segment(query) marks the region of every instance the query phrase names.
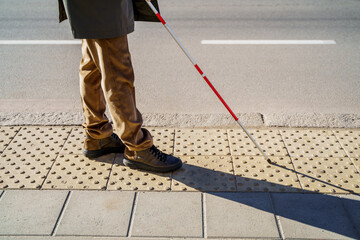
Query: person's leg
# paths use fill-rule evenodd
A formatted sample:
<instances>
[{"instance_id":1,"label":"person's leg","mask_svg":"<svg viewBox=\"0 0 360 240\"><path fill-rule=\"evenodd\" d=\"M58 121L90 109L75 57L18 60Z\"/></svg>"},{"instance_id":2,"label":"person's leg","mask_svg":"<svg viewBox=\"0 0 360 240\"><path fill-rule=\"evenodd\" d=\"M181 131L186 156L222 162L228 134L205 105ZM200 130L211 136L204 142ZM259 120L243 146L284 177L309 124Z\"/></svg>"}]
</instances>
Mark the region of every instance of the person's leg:
<instances>
[{"instance_id":1,"label":"person's leg","mask_svg":"<svg viewBox=\"0 0 360 240\"><path fill-rule=\"evenodd\" d=\"M111 39L91 39L85 40L92 57L96 65L100 70L102 78L102 86L105 98L114 122L115 130L125 145L124 159L123 163L127 166L151 171L162 172L172 171L181 167L182 163L180 159L174 157L163 153L154 146L151 134L146 129L142 128L143 119L140 113L137 109L135 99L134 76L130 55L128 47L127 36Z\"/></svg>"},{"instance_id":2,"label":"person's leg","mask_svg":"<svg viewBox=\"0 0 360 240\"><path fill-rule=\"evenodd\" d=\"M101 86L102 77L98 67L93 60L86 41L82 40L82 58L79 71L80 79L80 89L83 111L85 120L83 126L86 134L86 138L84 141L83 153L86 157L93 158L99 157L106 154L114 152L124 152L124 145L117 136L113 134L113 130L111 125L105 114L106 104L103 92Z\"/></svg>"},{"instance_id":3,"label":"person's leg","mask_svg":"<svg viewBox=\"0 0 360 240\"><path fill-rule=\"evenodd\" d=\"M102 139L108 137L112 134L113 130L111 125L108 119L105 114L106 104L101 86L101 81L102 77L98 67L93 60L88 48L87 41L83 39L82 44L82 59L80 65L79 73L80 79L80 90L83 110L85 121L83 125L86 133L90 136L95 139Z\"/></svg>"},{"instance_id":4,"label":"person's leg","mask_svg":"<svg viewBox=\"0 0 360 240\"><path fill-rule=\"evenodd\" d=\"M109 110L112 116L115 130L129 151L140 151L150 148L153 144L151 134L146 129L142 128L143 119L140 113L137 109L135 99L134 76L130 55L128 47L127 36L109 39L85 39L87 47L95 64L100 71L101 75L102 87Z\"/></svg>"}]
</instances>

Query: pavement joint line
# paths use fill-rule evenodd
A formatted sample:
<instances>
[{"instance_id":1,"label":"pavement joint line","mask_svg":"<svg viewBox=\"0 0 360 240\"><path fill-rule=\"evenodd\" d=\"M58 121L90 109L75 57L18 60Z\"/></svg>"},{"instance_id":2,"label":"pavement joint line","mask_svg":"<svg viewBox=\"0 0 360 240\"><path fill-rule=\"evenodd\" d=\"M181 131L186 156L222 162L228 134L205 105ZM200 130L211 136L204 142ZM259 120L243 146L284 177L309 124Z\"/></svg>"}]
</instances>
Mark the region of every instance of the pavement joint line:
<instances>
[{"instance_id":1,"label":"pavement joint line","mask_svg":"<svg viewBox=\"0 0 360 240\"><path fill-rule=\"evenodd\" d=\"M59 156L61 151L62 151L64 147L66 142L71 134L73 130L73 128L70 129L72 130L70 130L68 135L64 141L63 145L54 159L53 163L52 164L49 169L49 170L44 178L44 179L41 185L40 184L40 189L42 189L43 185L44 187L45 182L47 179L51 171L51 170L56 162Z\"/></svg>"},{"instance_id":2,"label":"pavement joint line","mask_svg":"<svg viewBox=\"0 0 360 240\"><path fill-rule=\"evenodd\" d=\"M10 140L10 141L5 147L2 152L3 154L5 151L15 138L18 134L23 128L23 126L20 126L19 130L17 131L16 132L14 136L13 135L11 139Z\"/></svg>"},{"instance_id":3,"label":"pavement joint line","mask_svg":"<svg viewBox=\"0 0 360 240\"><path fill-rule=\"evenodd\" d=\"M281 239L286 239L285 236L280 220L279 216L276 213L275 207L272 195L273 194L268 192L268 196L271 204L274 215L276 225Z\"/></svg>"},{"instance_id":4,"label":"pavement joint line","mask_svg":"<svg viewBox=\"0 0 360 240\"><path fill-rule=\"evenodd\" d=\"M283 142L287 153L290 159L294 170L296 175L299 182L299 184L302 190L304 191L304 188L300 180L300 178L297 172L294 164L293 159L291 156L289 151L286 145L282 134L281 133L281 132L278 128L277 130L280 135L281 139Z\"/></svg>"},{"instance_id":5,"label":"pavement joint line","mask_svg":"<svg viewBox=\"0 0 360 240\"><path fill-rule=\"evenodd\" d=\"M341 196L336 196L340 201L343 208L347 217L349 218L353 228L357 234L360 240L360 233L358 229L357 229L353 219L347 208L346 208ZM358 195L357 193L356 195Z\"/></svg>"},{"instance_id":6,"label":"pavement joint line","mask_svg":"<svg viewBox=\"0 0 360 240\"><path fill-rule=\"evenodd\" d=\"M4 190L3 190L0 196L0 202L2 200L4 195L5 195L6 191Z\"/></svg>"},{"instance_id":7,"label":"pavement joint line","mask_svg":"<svg viewBox=\"0 0 360 240\"><path fill-rule=\"evenodd\" d=\"M234 157L232 153L230 156L232 163L232 168L233 172L232 173L234 178L235 186L235 190L237 193L238 189L237 180L235 173L234 158L232 157ZM227 136L228 140L228 144L230 151L231 154L232 150L230 142L229 131L231 129L226 129Z\"/></svg>"},{"instance_id":8,"label":"pavement joint line","mask_svg":"<svg viewBox=\"0 0 360 240\"><path fill-rule=\"evenodd\" d=\"M110 179L114 164L115 164L115 162L117 154L114 154L114 159L113 159L111 167L109 172L107 181L105 185L105 190L109 189L108 188L109 181Z\"/></svg>"},{"instance_id":9,"label":"pavement joint line","mask_svg":"<svg viewBox=\"0 0 360 240\"><path fill-rule=\"evenodd\" d=\"M136 207L138 202L138 198L139 192L135 192L134 194L134 198L132 207L129 221L129 224L126 237L129 238L131 238L132 230L134 222L135 216Z\"/></svg>"},{"instance_id":10,"label":"pavement joint line","mask_svg":"<svg viewBox=\"0 0 360 240\"><path fill-rule=\"evenodd\" d=\"M175 139L171 142L173 143L172 146L172 155L175 155L175 146L176 132L176 128L174 128L173 137ZM174 171L172 171L170 175L170 190L168 191L172 191L173 181L174 178L173 177Z\"/></svg>"},{"instance_id":11,"label":"pavement joint line","mask_svg":"<svg viewBox=\"0 0 360 240\"><path fill-rule=\"evenodd\" d=\"M173 137L175 139L171 142L173 143L172 146L172 154L175 155L175 146L176 132L176 128L174 128L173 133Z\"/></svg>"},{"instance_id":12,"label":"pavement joint line","mask_svg":"<svg viewBox=\"0 0 360 240\"><path fill-rule=\"evenodd\" d=\"M52 232L51 235L51 236L55 236L56 232L63 217L65 211L70 201L72 194L73 191L69 191L66 198L62 208L56 222Z\"/></svg>"},{"instance_id":13,"label":"pavement joint line","mask_svg":"<svg viewBox=\"0 0 360 240\"><path fill-rule=\"evenodd\" d=\"M231 154L235 151L234 150L231 145L233 144L230 144L229 131L234 129L226 129L227 136L228 140L228 144L231 156L234 154ZM233 168L234 170L234 165Z\"/></svg>"},{"instance_id":14,"label":"pavement joint line","mask_svg":"<svg viewBox=\"0 0 360 240\"><path fill-rule=\"evenodd\" d=\"M333 133L335 137L339 143L341 147L342 147L345 152L347 156L350 160L355 168L360 175L360 170L355 163L349 153L344 146L336 134L334 130L332 130Z\"/></svg>"},{"instance_id":15,"label":"pavement joint line","mask_svg":"<svg viewBox=\"0 0 360 240\"><path fill-rule=\"evenodd\" d=\"M232 155L230 156L232 163L233 174L232 172L234 179L235 187L235 191L238 192L238 187L237 178L235 172L234 160L234 156Z\"/></svg>"},{"instance_id":16,"label":"pavement joint line","mask_svg":"<svg viewBox=\"0 0 360 240\"><path fill-rule=\"evenodd\" d=\"M202 211L202 237L206 239L207 239L207 227L206 216L207 218L206 211L206 193L202 192L201 195Z\"/></svg>"},{"instance_id":17,"label":"pavement joint line","mask_svg":"<svg viewBox=\"0 0 360 240\"><path fill-rule=\"evenodd\" d=\"M342 149L345 153L347 157L351 158L350 155L346 149L341 142L340 139L339 139L334 131L335 130L330 130L333 134L335 138L341 147Z\"/></svg>"},{"instance_id":18,"label":"pavement joint line","mask_svg":"<svg viewBox=\"0 0 360 240\"><path fill-rule=\"evenodd\" d=\"M170 184L169 191L172 191L172 186L174 177L173 173L174 175L174 171L172 171L170 175Z\"/></svg>"}]
</instances>

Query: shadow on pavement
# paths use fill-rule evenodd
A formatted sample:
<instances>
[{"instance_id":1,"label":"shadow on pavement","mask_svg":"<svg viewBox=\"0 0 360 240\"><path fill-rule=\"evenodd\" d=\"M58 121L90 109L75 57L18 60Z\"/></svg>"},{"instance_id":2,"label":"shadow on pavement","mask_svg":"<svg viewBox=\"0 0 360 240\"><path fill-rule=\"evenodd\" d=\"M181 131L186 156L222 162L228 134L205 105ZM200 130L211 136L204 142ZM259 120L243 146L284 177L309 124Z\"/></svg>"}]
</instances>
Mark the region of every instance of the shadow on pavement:
<instances>
[{"instance_id":1,"label":"shadow on pavement","mask_svg":"<svg viewBox=\"0 0 360 240\"><path fill-rule=\"evenodd\" d=\"M354 193L351 189L347 189L311 176L305 173L300 172L280 164L275 161L270 165L276 168L275 171L280 170L285 174L295 174L332 187L333 188L347 193L340 196L309 191L301 189L300 186L282 184L251 178L247 178L240 176L235 176L230 168L221 168L222 171L216 170L219 168L212 168L205 163L204 167L189 164L185 161L182 168L172 173L172 178L171 191L198 191L205 192L212 201L217 201L226 205L215 205L224 216L243 213L231 212L232 208L227 207L227 202L238 203L238 207L245 206L258 210L257 212L263 212L274 214L280 218L283 232L286 238L296 238L337 239L346 237L356 239L360 239L360 194ZM238 184L240 181L256 187L249 191L239 189ZM109 158L95 160L111 164ZM223 221L222 217L214 219L216 221ZM275 225L275 216L271 221ZM224 159L219 158L220 165ZM219 222L218 226L225 225ZM200 161L206 162L206 158Z\"/></svg>"},{"instance_id":2,"label":"shadow on pavement","mask_svg":"<svg viewBox=\"0 0 360 240\"><path fill-rule=\"evenodd\" d=\"M279 189L279 191L269 191L268 193L244 192L237 192L230 187L226 188L225 183L236 187L236 179L242 178L233 174L188 164L185 163L181 169L173 173L172 178L172 191L176 183L186 186L190 189L195 189L207 193L209 196L224 200L232 202L238 203L247 206L279 216L283 229L286 238L298 238L299 231L311 238L332 238L339 239L339 235L356 239L360 239L360 201L354 198L360 194L356 194L351 191L312 177L281 165L274 163L273 166L291 172L295 172L325 184L329 184L333 187L352 193L352 196L344 195L340 198L335 195L330 195L303 190L290 186L277 184L255 179L250 179L251 184L256 185L263 186L267 184L273 189ZM215 184L224 186L219 188L220 191L209 191L209 187ZM233 214L225 206L216 206L221 208L225 214ZM319 236L312 235L315 228L317 228L317 234L321 233ZM224 193L221 189L228 189ZM186 172L186 178L183 173Z\"/></svg>"}]
</instances>

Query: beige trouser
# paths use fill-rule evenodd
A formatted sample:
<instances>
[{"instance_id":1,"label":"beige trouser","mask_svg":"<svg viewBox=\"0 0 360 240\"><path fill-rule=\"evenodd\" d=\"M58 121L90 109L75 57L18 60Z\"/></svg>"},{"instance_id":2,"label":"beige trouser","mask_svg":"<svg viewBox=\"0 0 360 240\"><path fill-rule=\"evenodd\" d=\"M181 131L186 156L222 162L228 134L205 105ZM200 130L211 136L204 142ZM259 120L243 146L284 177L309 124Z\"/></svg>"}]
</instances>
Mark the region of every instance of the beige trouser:
<instances>
[{"instance_id":1,"label":"beige trouser","mask_svg":"<svg viewBox=\"0 0 360 240\"><path fill-rule=\"evenodd\" d=\"M135 99L134 76L130 55L128 47L127 36L109 39L82 39L82 58L80 66L80 89L85 120L83 126L87 134L96 139L101 139L109 136L113 133L113 129L105 114L106 102L113 119L114 127L118 135L130 151L140 151L151 147L153 143L149 131L141 127L143 122L141 114L137 109Z\"/></svg>"}]
</instances>

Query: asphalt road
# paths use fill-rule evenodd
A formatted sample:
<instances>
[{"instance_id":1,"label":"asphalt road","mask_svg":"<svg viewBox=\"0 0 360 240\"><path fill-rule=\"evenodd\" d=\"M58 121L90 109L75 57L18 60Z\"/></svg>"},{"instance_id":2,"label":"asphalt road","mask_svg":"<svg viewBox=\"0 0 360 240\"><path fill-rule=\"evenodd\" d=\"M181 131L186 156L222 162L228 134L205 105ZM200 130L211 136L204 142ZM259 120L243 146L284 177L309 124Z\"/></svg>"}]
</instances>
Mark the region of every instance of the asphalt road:
<instances>
[{"instance_id":1,"label":"asphalt road","mask_svg":"<svg viewBox=\"0 0 360 240\"><path fill-rule=\"evenodd\" d=\"M159 0L162 15L233 110L241 115L247 125L322 126L360 127L360 1L354 0L222 0ZM222 125L229 123L221 120L228 113L160 23L136 23L136 31L129 35L130 48L135 71L138 109L144 113L147 123L151 125L175 125L181 123L191 126ZM0 45L0 110L1 114L0 123L22 123L20 121L42 123L42 118L58 123L77 123L79 119L68 116L81 116L78 81L78 66L81 58L80 45ZM68 21L58 24L56 2L47 0L0 0L0 40L72 40ZM334 40L337 44L327 45L202 45L201 40ZM53 120L48 119L56 111ZM27 113L30 117L22 118Z\"/></svg>"}]
</instances>

